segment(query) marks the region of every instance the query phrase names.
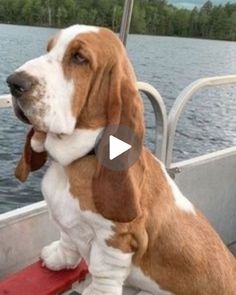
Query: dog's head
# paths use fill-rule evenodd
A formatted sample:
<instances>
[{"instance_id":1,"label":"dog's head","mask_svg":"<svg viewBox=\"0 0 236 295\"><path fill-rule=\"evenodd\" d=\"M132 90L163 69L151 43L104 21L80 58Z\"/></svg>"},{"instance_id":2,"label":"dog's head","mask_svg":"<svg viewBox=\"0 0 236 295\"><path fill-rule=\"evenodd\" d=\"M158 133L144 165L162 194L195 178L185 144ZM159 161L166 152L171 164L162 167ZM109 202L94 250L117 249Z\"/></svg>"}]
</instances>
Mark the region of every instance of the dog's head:
<instances>
[{"instance_id":1,"label":"dog's head","mask_svg":"<svg viewBox=\"0 0 236 295\"><path fill-rule=\"evenodd\" d=\"M132 99L137 90L135 83L135 78L122 44L114 33L107 29L80 25L75 25L59 32L48 44L46 54L35 59L31 60L20 67L11 75L7 79L13 97L15 110L19 117L25 121L30 122L37 130L59 134L71 134L76 127L94 128L104 126L111 123L117 124L120 119L119 109L124 106L119 96L125 92L126 98L125 104L132 103L136 103Z\"/></svg>"},{"instance_id":2,"label":"dog's head","mask_svg":"<svg viewBox=\"0 0 236 295\"><path fill-rule=\"evenodd\" d=\"M78 128L90 129L101 128L111 125L125 125L132 129L141 142L144 130L142 104L137 88L135 75L127 57L125 49L117 36L111 31L107 29L80 25L76 25L61 31L49 41L46 54L28 62L19 68L7 79L13 98L15 112L20 119L33 125L34 129L46 133L63 134L70 135ZM109 185L106 189L105 180L109 178L109 182L123 183L122 198L130 192L132 196L134 188L129 185L130 181L122 181L127 176L127 172L112 172L100 165L98 169L96 180L96 192L100 186L99 195L103 194L104 198L115 186ZM113 212L109 218L114 219ZM117 189L121 190L121 187L116 185ZM128 208L128 204L122 203ZM98 185L104 183L103 187ZM132 219L134 214L132 216L127 219Z\"/></svg>"}]
</instances>

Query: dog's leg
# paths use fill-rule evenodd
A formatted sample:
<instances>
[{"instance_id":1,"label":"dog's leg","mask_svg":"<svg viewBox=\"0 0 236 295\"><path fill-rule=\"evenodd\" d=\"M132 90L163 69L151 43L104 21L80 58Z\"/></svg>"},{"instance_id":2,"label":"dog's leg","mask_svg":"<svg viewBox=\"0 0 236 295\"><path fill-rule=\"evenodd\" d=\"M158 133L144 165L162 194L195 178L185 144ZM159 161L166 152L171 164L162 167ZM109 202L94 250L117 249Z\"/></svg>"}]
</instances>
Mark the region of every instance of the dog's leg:
<instances>
[{"instance_id":1,"label":"dog's leg","mask_svg":"<svg viewBox=\"0 0 236 295\"><path fill-rule=\"evenodd\" d=\"M76 267L77 267L81 260L81 257L76 247L73 242L69 237L68 235L62 232L61 231L61 236L60 240L54 242L47 246L43 248L41 254L41 258L43 261L43 265L52 270L57 271L63 269L72 269Z\"/></svg>"},{"instance_id":2,"label":"dog's leg","mask_svg":"<svg viewBox=\"0 0 236 295\"><path fill-rule=\"evenodd\" d=\"M89 266L89 271L92 276L92 283L83 291L82 295L122 295L123 288L123 284L129 274L131 268L132 258L133 253L124 253L117 249L110 247L101 245L95 241L94 242L91 247Z\"/></svg>"}]
</instances>

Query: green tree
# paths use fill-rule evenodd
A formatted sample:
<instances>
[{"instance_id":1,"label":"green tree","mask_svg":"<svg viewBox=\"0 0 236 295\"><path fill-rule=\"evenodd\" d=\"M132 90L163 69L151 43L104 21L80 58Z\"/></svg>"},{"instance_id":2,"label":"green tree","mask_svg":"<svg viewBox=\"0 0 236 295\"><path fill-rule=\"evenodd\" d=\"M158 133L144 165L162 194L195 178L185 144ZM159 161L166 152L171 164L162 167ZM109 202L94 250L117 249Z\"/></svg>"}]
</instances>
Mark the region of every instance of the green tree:
<instances>
[{"instance_id":1,"label":"green tree","mask_svg":"<svg viewBox=\"0 0 236 295\"><path fill-rule=\"evenodd\" d=\"M176 7L167 3L166 0L135 0L131 26L131 32L145 34L168 35L224 39L225 40L236 40L236 4L228 3L224 5L214 6L210 0L206 1L200 9L195 8L191 11L186 9ZM105 26L111 28L115 31L119 31L123 10L124 0L0 0L0 22L5 23L62 27L77 23Z\"/></svg>"},{"instance_id":2,"label":"green tree","mask_svg":"<svg viewBox=\"0 0 236 295\"><path fill-rule=\"evenodd\" d=\"M131 24L131 28L130 29L132 33L140 34L140 33L142 34L146 32L145 14L145 12L140 5L141 4L136 4L134 7L133 12Z\"/></svg>"}]
</instances>

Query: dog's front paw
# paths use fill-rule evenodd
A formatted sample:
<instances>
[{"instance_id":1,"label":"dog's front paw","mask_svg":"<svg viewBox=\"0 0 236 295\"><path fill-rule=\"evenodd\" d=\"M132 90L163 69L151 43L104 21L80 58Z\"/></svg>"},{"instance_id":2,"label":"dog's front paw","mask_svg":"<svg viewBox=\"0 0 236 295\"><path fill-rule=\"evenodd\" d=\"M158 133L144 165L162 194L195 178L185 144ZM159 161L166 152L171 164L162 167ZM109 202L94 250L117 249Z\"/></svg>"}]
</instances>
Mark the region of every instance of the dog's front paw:
<instances>
[{"instance_id":1,"label":"dog's front paw","mask_svg":"<svg viewBox=\"0 0 236 295\"><path fill-rule=\"evenodd\" d=\"M108 291L104 290L108 288L105 287L105 285L101 285L100 287L94 288L93 284L91 284L83 291L82 295L122 295L122 287L116 288L113 287L109 288L111 290L106 290Z\"/></svg>"},{"instance_id":2,"label":"dog's front paw","mask_svg":"<svg viewBox=\"0 0 236 295\"><path fill-rule=\"evenodd\" d=\"M61 241L56 241L50 244L50 245L43 248L41 254L41 258L43 261L43 265L52 270L57 271L64 269L72 269L77 267L80 262L81 258L80 254L76 251L69 249L62 245Z\"/></svg>"}]
</instances>

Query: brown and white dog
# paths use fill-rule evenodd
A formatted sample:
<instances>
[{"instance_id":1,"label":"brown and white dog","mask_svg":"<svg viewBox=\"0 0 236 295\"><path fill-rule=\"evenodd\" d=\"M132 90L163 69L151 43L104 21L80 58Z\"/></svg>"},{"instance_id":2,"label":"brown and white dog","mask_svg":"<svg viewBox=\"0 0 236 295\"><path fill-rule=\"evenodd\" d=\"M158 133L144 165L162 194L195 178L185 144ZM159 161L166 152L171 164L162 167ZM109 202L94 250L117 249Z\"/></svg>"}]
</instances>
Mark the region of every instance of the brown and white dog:
<instances>
[{"instance_id":1,"label":"brown and white dog","mask_svg":"<svg viewBox=\"0 0 236 295\"><path fill-rule=\"evenodd\" d=\"M91 285L83 291L83 295L121 295L123 284L127 283L143 290L140 294L211 295L236 295L236 266L235 259L206 220L182 194L167 173L164 166L144 146L139 158L134 165L125 171L118 172L110 171L98 163L95 156L88 153L94 148L97 138L108 124L123 124L129 126L142 140L144 131L142 102L136 84L136 79L123 46L116 35L108 29L76 25L61 31L49 42L46 54L26 63L7 79L12 93L16 112L22 119L31 123L33 127L27 137L24 153L15 173L24 182L30 172L39 169L46 161L48 154L52 160L42 183L42 191L52 216L61 231L61 239L42 249L41 258L46 266L53 270L76 267L82 257L87 261L92 278Z\"/></svg>"}]
</instances>

